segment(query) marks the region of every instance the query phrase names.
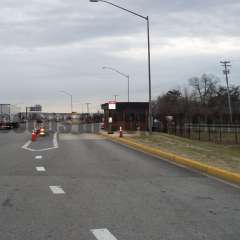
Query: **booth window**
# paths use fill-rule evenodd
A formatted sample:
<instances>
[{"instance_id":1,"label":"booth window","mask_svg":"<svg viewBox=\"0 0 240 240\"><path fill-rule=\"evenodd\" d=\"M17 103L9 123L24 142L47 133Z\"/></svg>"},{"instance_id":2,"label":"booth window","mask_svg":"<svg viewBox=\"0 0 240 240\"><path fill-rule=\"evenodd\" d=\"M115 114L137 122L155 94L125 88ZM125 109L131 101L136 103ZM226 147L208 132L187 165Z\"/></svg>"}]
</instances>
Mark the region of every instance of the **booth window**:
<instances>
[{"instance_id":1,"label":"booth window","mask_svg":"<svg viewBox=\"0 0 240 240\"><path fill-rule=\"evenodd\" d=\"M126 113L126 121L128 122L135 121L135 114L133 113Z\"/></svg>"}]
</instances>

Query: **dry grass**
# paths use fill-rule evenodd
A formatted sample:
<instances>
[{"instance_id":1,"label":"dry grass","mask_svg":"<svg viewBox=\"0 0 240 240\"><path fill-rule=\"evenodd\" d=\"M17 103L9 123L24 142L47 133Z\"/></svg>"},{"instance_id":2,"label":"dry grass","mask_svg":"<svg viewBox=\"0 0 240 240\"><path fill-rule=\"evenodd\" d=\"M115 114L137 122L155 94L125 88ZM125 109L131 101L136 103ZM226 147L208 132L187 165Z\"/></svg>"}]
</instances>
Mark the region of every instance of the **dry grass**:
<instances>
[{"instance_id":1,"label":"dry grass","mask_svg":"<svg viewBox=\"0 0 240 240\"><path fill-rule=\"evenodd\" d=\"M162 133L153 133L153 135L149 136L145 134L138 136L132 136L132 138L139 142L150 146L159 148L166 151L198 161L227 170L234 172L240 173L240 145L230 145L216 144L209 142L203 142L195 140L192 140Z\"/></svg>"}]
</instances>

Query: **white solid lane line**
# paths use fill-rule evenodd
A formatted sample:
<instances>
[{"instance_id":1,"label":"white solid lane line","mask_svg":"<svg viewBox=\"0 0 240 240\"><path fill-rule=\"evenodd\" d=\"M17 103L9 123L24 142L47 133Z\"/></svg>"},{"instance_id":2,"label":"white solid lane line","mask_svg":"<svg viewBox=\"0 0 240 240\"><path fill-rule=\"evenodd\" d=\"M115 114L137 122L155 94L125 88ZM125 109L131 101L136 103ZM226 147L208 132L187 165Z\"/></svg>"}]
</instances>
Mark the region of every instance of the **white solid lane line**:
<instances>
[{"instance_id":1,"label":"white solid lane line","mask_svg":"<svg viewBox=\"0 0 240 240\"><path fill-rule=\"evenodd\" d=\"M28 147L31 143L30 139L29 141L28 141L21 147L24 149L28 149Z\"/></svg>"},{"instance_id":2,"label":"white solid lane line","mask_svg":"<svg viewBox=\"0 0 240 240\"><path fill-rule=\"evenodd\" d=\"M57 136L58 134L56 133L58 132L54 133L53 140L53 144L54 148L58 148L59 146L58 145Z\"/></svg>"},{"instance_id":3,"label":"white solid lane line","mask_svg":"<svg viewBox=\"0 0 240 240\"><path fill-rule=\"evenodd\" d=\"M35 159L42 159L42 156L40 155L36 156L35 155Z\"/></svg>"},{"instance_id":4,"label":"white solid lane line","mask_svg":"<svg viewBox=\"0 0 240 240\"><path fill-rule=\"evenodd\" d=\"M49 186L49 187L53 193L54 194L65 194L65 193L61 186Z\"/></svg>"},{"instance_id":5,"label":"white solid lane line","mask_svg":"<svg viewBox=\"0 0 240 240\"><path fill-rule=\"evenodd\" d=\"M96 238L96 239L101 240L117 240L111 233L108 229L92 229L91 231Z\"/></svg>"},{"instance_id":6,"label":"white solid lane line","mask_svg":"<svg viewBox=\"0 0 240 240\"><path fill-rule=\"evenodd\" d=\"M48 148L38 149L32 149L30 146L31 142L32 143L31 141L27 141L22 147L22 149L23 149L33 152L41 152L50 150L59 148L58 141L58 132L55 132L53 136L53 146Z\"/></svg>"},{"instance_id":7,"label":"white solid lane line","mask_svg":"<svg viewBox=\"0 0 240 240\"><path fill-rule=\"evenodd\" d=\"M40 167L36 167L36 170L40 172L45 172L46 171L45 167L39 166Z\"/></svg>"}]
</instances>

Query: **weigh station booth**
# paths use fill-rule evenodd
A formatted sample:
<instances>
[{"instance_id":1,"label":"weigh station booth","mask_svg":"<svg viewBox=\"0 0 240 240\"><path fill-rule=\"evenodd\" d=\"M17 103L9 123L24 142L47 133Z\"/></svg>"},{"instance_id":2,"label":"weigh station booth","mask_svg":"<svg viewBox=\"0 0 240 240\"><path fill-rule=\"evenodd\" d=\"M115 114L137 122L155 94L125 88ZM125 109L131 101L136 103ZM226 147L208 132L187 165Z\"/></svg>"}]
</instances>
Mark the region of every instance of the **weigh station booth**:
<instances>
[{"instance_id":1,"label":"weigh station booth","mask_svg":"<svg viewBox=\"0 0 240 240\"><path fill-rule=\"evenodd\" d=\"M149 103L147 102L115 102L115 104L112 100L111 102L103 104L101 106L104 111L104 129L108 130L110 126L113 131L119 130L121 126L123 130L135 131L137 130L146 131L148 128L148 119Z\"/></svg>"}]
</instances>

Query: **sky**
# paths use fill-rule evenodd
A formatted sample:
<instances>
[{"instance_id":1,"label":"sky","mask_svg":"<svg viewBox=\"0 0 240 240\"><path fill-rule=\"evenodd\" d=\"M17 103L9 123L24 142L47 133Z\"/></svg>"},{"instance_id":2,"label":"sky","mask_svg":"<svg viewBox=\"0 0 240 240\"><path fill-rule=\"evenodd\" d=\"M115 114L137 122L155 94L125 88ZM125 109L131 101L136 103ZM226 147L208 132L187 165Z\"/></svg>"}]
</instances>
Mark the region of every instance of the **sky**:
<instances>
[{"instance_id":1,"label":"sky","mask_svg":"<svg viewBox=\"0 0 240 240\"><path fill-rule=\"evenodd\" d=\"M65 90L73 95L73 110L79 112L86 111L86 103L91 103L90 110L94 112L100 109L100 104L114 99L116 93L118 101L127 101L127 79L111 70L102 69L103 66L112 67L130 76L130 101L148 101L147 38L145 20L102 2L92 3L86 0L0 0L0 103L11 103L22 107L41 104L44 111L53 112L70 112L70 97L59 91ZM230 60L232 64L230 79L231 84L240 84L240 0L234 0L137 0L113 0L112 2L150 18L152 85L153 98L173 88L183 88L188 86L188 79L194 76L200 76L204 73L213 74L221 79L221 83L225 84L221 66L219 62L223 60Z\"/></svg>"}]
</instances>

